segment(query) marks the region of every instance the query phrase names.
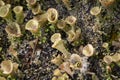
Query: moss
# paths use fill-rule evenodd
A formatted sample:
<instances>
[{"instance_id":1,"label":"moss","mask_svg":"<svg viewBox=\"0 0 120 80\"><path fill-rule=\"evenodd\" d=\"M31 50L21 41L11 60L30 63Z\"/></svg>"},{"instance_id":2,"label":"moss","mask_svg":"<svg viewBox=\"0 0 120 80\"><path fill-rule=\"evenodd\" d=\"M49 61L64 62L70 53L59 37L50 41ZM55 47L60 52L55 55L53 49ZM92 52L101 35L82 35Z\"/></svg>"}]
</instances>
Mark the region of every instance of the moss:
<instances>
[{"instance_id":1,"label":"moss","mask_svg":"<svg viewBox=\"0 0 120 80\"><path fill-rule=\"evenodd\" d=\"M50 26L49 27L52 32L55 32L55 27L56 26L52 25Z\"/></svg>"}]
</instances>

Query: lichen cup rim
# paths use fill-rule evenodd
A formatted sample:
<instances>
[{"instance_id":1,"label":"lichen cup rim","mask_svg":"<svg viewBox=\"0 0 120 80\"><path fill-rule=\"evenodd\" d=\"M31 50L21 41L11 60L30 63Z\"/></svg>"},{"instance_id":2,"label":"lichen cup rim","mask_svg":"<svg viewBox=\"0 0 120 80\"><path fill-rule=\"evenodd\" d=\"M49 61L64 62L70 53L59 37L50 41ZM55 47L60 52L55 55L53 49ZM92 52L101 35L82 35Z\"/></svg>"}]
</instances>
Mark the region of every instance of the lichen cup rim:
<instances>
[{"instance_id":1,"label":"lichen cup rim","mask_svg":"<svg viewBox=\"0 0 120 80\"><path fill-rule=\"evenodd\" d=\"M9 35L15 37L20 37L22 35L20 27L18 23L14 22L12 23L10 24L12 25L7 25L5 29L8 34ZM15 26L17 30L17 31L16 35L12 30L10 32L9 29L10 26L13 26L11 27ZM15 28L14 27L14 29L15 29Z\"/></svg>"},{"instance_id":2,"label":"lichen cup rim","mask_svg":"<svg viewBox=\"0 0 120 80\"><path fill-rule=\"evenodd\" d=\"M19 13L23 11L23 7L21 6L15 6L13 9L13 10L15 13Z\"/></svg>"},{"instance_id":3,"label":"lichen cup rim","mask_svg":"<svg viewBox=\"0 0 120 80\"><path fill-rule=\"evenodd\" d=\"M51 42L54 42L58 40L61 40L61 34L59 33L54 33L51 37Z\"/></svg>"},{"instance_id":4,"label":"lichen cup rim","mask_svg":"<svg viewBox=\"0 0 120 80\"><path fill-rule=\"evenodd\" d=\"M4 2L3 0L0 0L0 7L6 4Z\"/></svg>"},{"instance_id":5,"label":"lichen cup rim","mask_svg":"<svg viewBox=\"0 0 120 80\"><path fill-rule=\"evenodd\" d=\"M0 11L0 16L3 17L7 17L5 16L9 13L11 5L9 4L2 6L0 8L1 13Z\"/></svg>"},{"instance_id":6,"label":"lichen cup rim","mask_svg":"<svg viewBox=\"0 0 120 80\"><path fill-rule=\"evenodd\" d=\"M100 14L101 10L101 7L97 6L96 6L92 8L91 8L90 12L91 14L96 16Z\"/></svg>"},{"instance_id":7,"label":"lichen cup rim","mask_svg":"<svg viewBox=\"0 0 120 80\"><path fill-rule=\"evenodd\" d=\"M66 24L64 20L62 19L63 20L59 20L57 23L57 27L60 29L64 29L66 26Z\"/></svg>"},{"instance_id":8,"label":"lichen cup rim","mask_svg":"<svg viewBox=\"0 0 120 80\"><path fill-rule=\"evenodd\" d=\"M92 45L93 44L87 44L87 45L83 47L83 52L82 50L83 55L84 55L88 57L92 56L94 53L94 49Z\"/></svg>"},{"instance_id":9,"label":"lichen cup rim","mask_svg":"<svg viewBox=\"0 0 120 80\"><path fill-rule=\"evenodd\" d=\"M58 11L54 8L49 8L47 11L47 18L50 23L56 23L56 22L58 19Z\"/></svg>"},{"instance_id":10,"label":"lichen cup rim","mask_svg":"<svg viewBox=\"0 0 120 80\"><path fill-rule=\"evenodd\" d=\"M39 28L39 24L37 20L33 19L32 19L28 21L25 26L25 29L28 30L32 32L37 32Z\"/></svg>"},{"instance_id":11,"label":"lichen cup rim","mask_svg":"<svg viewBox=\"0 0 120 80\"><path fill-rule=\"evenodd\" d=\"M31 5L35 5L37 0L32 0L34 2L30 2L31 0L26 0L27 3Z\"/></svg>"},{"instance_id":12,"label":"lichen cup rim","mask_svg":"<svg viewBox=\"0 0 120 80\"><path fill-rule=\"evenodd\" d=\"M74 26L77 20L77 18L76 17L71 15L71 16L66 17L65 20L66 23L72 26Z\"/></svg>"},{"instance_id":13,"label":"lichen cup rim","mask_svg":"<svg viewBox=\"0 0 120 80\"><path fill-rule=\"evenodd\" d=\"M1 69L2 69L4 74L10 74L13 70L13 64L11 60L6 60L2 61L1 65Z\"/></svg>"}]
</instances>

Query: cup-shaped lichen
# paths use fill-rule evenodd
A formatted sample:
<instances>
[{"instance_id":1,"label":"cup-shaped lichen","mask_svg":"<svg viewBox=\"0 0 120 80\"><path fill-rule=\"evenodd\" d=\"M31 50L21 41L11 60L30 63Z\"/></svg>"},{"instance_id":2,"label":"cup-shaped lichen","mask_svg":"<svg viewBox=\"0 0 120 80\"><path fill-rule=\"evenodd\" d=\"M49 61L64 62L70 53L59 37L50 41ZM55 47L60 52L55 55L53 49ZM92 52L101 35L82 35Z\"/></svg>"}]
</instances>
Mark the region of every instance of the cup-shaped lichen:
<instances>
[{"instance_id":1,"label":"cup-shaped lichen","mask_svg":"<svg viewBox=\"0 0 120 80\"><path fill-rule=\"evenodd\" d=\"M67 73L64 73L64 75L63 73L61 77L60 75L57 79L58 80L70 80L70 79Z\"/></svg>"},{"instance_id":2,"label":"cup-shaped lichen","mask_svg":"<svg viewBox=\"0 0 120 80\"><path fill-rule=\"evenodd\" d=\"M33 19L37 20L39 24L40 28L41 26L42 28L43 24L44 26L47 21L47 13L43 13L43 14L35 16Z\"/></svg>"},{"instance_id":3,"label":"cup-shaped lichen","mask_svg":"<svg viewBox=\"0 0 120 80\"><path fill-rule=\"evenodd\" d=\"M100 28L100 21L102 21L101 12L101 7L97 6L96 6L92 8L91 7L90 14L96 17L95 21L96 19L95 26L93 28L94 31L99 31L96 29Z\"/></svg>"},{"instance_id":4,"label":"cup-shaped lichen","mask_svg":"<svg viewBox=\"0 0 120 80\"><path fill-rule=\"evenodd\" d=\"M77 54L72 54L70 58L70 61L74 69L80 69L82 66L82 61L80 60L82 60L80 56Z\"/></svg>"},{"instance_id":5,"label":"cup-shaped lichen","mask_svg":"<svg viewBox=\"0 0 120 80\"><path fill-rule=\"evenodd\" d=\"M64 20L59 20L57 23L57 27L62 30L64 31L66 26L66 24Z\"/></svg>"},{"instance_id":6,"label":"cup-shaped lichen","mask_svg":"<svg viewBox=\"0 0 120 80\"><path fill-rule=\"evenodd\" d=\"M102 47L106 49L108 53L109 51L109 44L106 42L105 41L102 45Z\"/></svg>"},{"instance_id":7,"label":"cup-shaped lichen","mask_svg":"<svg viewBox=\"0 0 120 80\"><path fill-rule=\"evenodd\" d=\"M63 20L58 20L57 24L57 28L62 30L63 31L68 35L68 34L71 29L71 27L66 24L65 20L61 19Z\"/></svg>"},{"instance_id":8,"label":"cup-shaped lichen","mask_svg":"<svg viewBox=\"0 0 120 80\"><path fill-rule=\"evenodd\" d=\"M13 20L10 8L11 8L11 5L9 4L5 5L4 5L0 7L0 17L4 18L8 23L12 21Z\"/></svg>"},{"instance_id":9,"label":"cup-shaped lichen","mask_svg":"<svg viewBox=\"0 0 120 80\"><path fill-rule=\"evenodd\" d=\"M108 48L109 44L106 42L105 41L102 45L103 48Z\"/></svg>"},{"instance_id":10,"label":"cup-shaped lichen","mask_svg":"<svg viewBox=\"0 0 120 80\"><path fill-rule=\"evenodd\" d=\"M81 57L77 54L72 54L70 57L70 61L71 63L75 63L79 61L81 61Z\"/></svg>"},{"instance_id":11,"label":"cup-shaped lichen","mask_svg":"<svg viewBox=\"0 0 120 80\"><path fill-rule=\"evenodd\" d=\"M56 23L58 19L58 11L57 10L53 8L49 8L47 11L47 18L50 23Z\"/></svg>"},{"instance_id":12,"label":"cup-shaped lichen","mask_svg":"<svg viewBox=\"0 0 120 80\"><path fill-rule=\"evenodd\" d=\"M13 64L11 60L5 60L3 61L2 61L1 65L1 69L2 69L4 74L8 74L12 73L13 69Z\"/></svg>"},{"instance_id":13,"label":"cup-shaped lichen","mask_svg":"<svg viewBox=\"0 0 120 80\"><path fill-rule=\"evenodd\" d=\"M71 5L70 0L62 0L62 1L69 11L70 9L71 11Z\"/></svg>"},{"instance_id":14,"label":"cup-shaped lichen","mask_svg":"<svg viewBox=\"0 0 120 80\"><path fill-rule=\"evenodd\" d=\"M0 80L6 80L6 78L4 77L0 77Z\"/></svg>"},{"instance_id":15,"label":"cup-shaped lichen","mask_svg":"<svg viewBox=\"0 0 120 80\"><path fill-rule=\"evenodd\" d=\"M0 7L4 5L5 5L4 1L0 0Z\"/></svg>"},{"instance_id":16,"label":"cup-shaped lichen","mask_svg":"<svg viewBox=\"0 0 120 80\"><path fill-rule=\"evenodd\" d=\"M111 55L106 55L103 59L105 63L110 64L112 62L119 62L120 60L120 54L118 53L113 54L115 55L109 56Z\"/></svg>"},{"instance_id":17,"label":"cup-shaped lichen","mask_svg":"<svg viewBox=\"0 0 120 80\"><path fill-rule=\"evenodd\" d=\"M116 0L99 0L99 1L103 6L107 7L113 4Z\"/></svg>"},{"instance_id":18,"label":"cup-shaped lichen","mask_svg":"<svg viewBox=\"0 0 120 80\"><path fill-rule=\"evenodd\" d=\"M66 16L65 22L71 26L74 31L74 26L77 20L76 17L72 16L68 16L67 18Z\"/></svg>"},{"instance_id":19,"label":"cup-shaped lichen","mask_svg":"<svg viewBox=\"0 0 120 80\"><path fill-rule=\"evenodd\" d=\"M38 0L26 0L28 8L29 9L33 11L31 12L35 15L36 15L42 12L41 7L41 5L36 1Z\"/></svg>"},{"instance_id":20,"label":"cup-shaped lichen","mask_svg":"<svg viewBox=\"0 0 120 80\"><path fill-rule=\"evenodd\" d=\"M25 1L29 4L27 5L34 6L35 5L37 1L35 0L27 0Z\"/></svg>"},{"instance_id":21,"label":"cup-shaped lichen","mask_svg":"<svg viewBox=\"0 0 120 80\"><path fill-rule=\"evenodd\" d=\"M120 54L119 53L115 53L112 57L111 55L112 59L112 61L116 62L120 61Z\"/></svg>"},{"instance_id":22,"label":"cup-shaped lichen","mask_svg":"<svg viewBox=\"0 0 120 80\"><path fill-rule=\"evenodd\" d=\"M59 66L61 70L65 71L66 72L72 77L73 77L74 72L72 71L70 67L70 63L69 62L65 62Z\"/></svg>"},{"instance_id":23,"label":"cup-shaped lichen","mask_svg":"<svg viewBox=\"0 0 120 80\"><path fill-rule=\"evenodd\" d=\"M13 10L16 16L16 22L22 24L24 19L23 7L21 6L17 6L13 8Z\"/></svg>"},{"instance_id":24,"label":"cup-shaped lichen","mask_svg":"<svg viewBox=\"0 0 120 80\"><path fill-rule=\"evenodd\" d=\"M74 41L75 39L76 34L75 33L73 30L71 30L67 32L68 35L67 40L70 42Z\"/></svg>"},{"instance_id":25,"label":"cup-shaped lichen","mask_svg":"<svg viewBox=\"0 0 120 80\"><path fill-rule=\"evenodd\" d=\"M53 42L55 43L51 46L54 48L58 50L63 53L63 54L65 58L69 58L70 56L70 54L65 47L64 44L63 40L61 38L61 34L60 33L56 33L52 35L51 38L51 42Z\"/></svg>"},{"instance_id":26,"label":"cup-shaped lichen","mask_svg":"<svg viewBox=\"0 0 120 80\"><path fill-rule=\"evenodd\" d=\"M32 19L28 21L25 26L25 29L30 31L32 33L37 33L39 29L39 24L37 20L33 19Z\"/></svg>"},{"instance_id":27,"label":"cup-shaped lichen","mask_svg":"<svg viewBox=\"0 0 120 80\"><path fill-rule=\"evenodd\" d=\"M52 35L51 38L51 42L53 42L53 43L58 40L61 40L61 34L60 33L56 33Z\"/></svg>"},{"instance_id":28,"label":"cup-shaped lichen","mask_svg":"<svg viewBox=\"0 0 120 80\"><path fill-rule=\"evenodd\" d=\"M92 45L91 44L87 44L83 49L82 53L86 56L89 57L93 55L94 53L94 49Z\"/></svg>"},{"instance_id":29,"label":"cup-shaped lichen","mask_svg":"<svg viewBox=\"0 0 120 80\"><path fill-rule=\"evenodd\" d=\"M75 32L76 34L75 39L79 39L79 38L81 34L81 29L79 27Z\"/></svg>"},{"instance_id":30,"label":"cup-shaped lichen","mask_svg":"<svg viewBox=\"0 0 120 80\"><path fill-rule=\"evenodd\" d=\"M57 70L53 70L55 71L53 72L55 76L61 76L62 74L60 70L61 69L55 69Z\"/></svg>"},{"instance_id":31,"label":"cup-shaped lichen","mask_svg":"<svg viewBox=\"0 0 120 80\"><path fill-rule=\"evenodd\" d=\"M5 29L9 36L16 37L20 37L22 35L20 27L16 22L11 22L13 23L8 24Z\"/></svg>"},{"instance_id":32,"label":"cup-shaped lichen","mask_svg":"<svg viewBox=\"0 0 120 80\"><path fill-rule=\"evenodd\" d=\"M10 45L8 50L10 54L11 55L12 55L17 58L18 53L17 53L16 49L15 51L12 45L11 46Z\"/></svg>"},{"instance_id":33,"label":"cup-shaped lichen","mask_svg":"<svg viewBox=\"0 0 120 80\"><path fill-rule=\"evenodd\" d=\"M3 72L3 74L12 74L17 72L18 70L18 66L20 66L16 63L14 63L10 60L5 60L1 62L1 69Z\"/></svg>"},{"instance_id":34,"label":"cup-shaped lichen","mask_svg":"<svg viewBox=\"0 0 120 80\"><path fill-rule=\"evenodd\" d=\"M35 16L36 15L42 12L41 7L41 5L40 4L36 4L32 9L32 12Z\"/></svg>"},{"instance_id":35,"label":"cup-shaped lichen","mask_svg":"<svg viewBox=\"0 0 120 80\"><path fill-rule=\"evenodd\" d=\"M63 62L62 57L63 56L58 55L58 56L51 60L51 62L58 66Z\"/></svg>"},{"instance_id":36,"label":"cup-shaped lichen","mask_svg":"<svg viewBox=\"0 0 120 80\"><path fill-rule=\"evenodd\" d=\"M90 11L91 14L96 16L100 14L101 10L101 8L97 6L95 7L93 7Z\"/></svg>"},{"instance_id":37,"label":"cup-shaped lichen","mask_svg":"<svg viewBox=\"0 0 120 80\"><path fill-rule=\"evenodd\" d=\"M68 36L67 39L69 42L72 42L76 40L80 37L81 31L81 29L79 27L75 32L73 29L68 31L69 32L66 32Z\"/></svg>"},{"instance_id":38,"label":"cup-shaped lichen","mask_svg":"<svg viewBox=\"0 0 120 80\"><path fill-rule=\"evenodd\" d=\"M113 61L111 56L110 55L106 55L103 59L104 62L108 64L109 64Z\"/></svg>"},{"instance_id":39,"label":"cup-shaped lichen","mask_svg":"<svg viewBox=\"0 0 120 80\"><path fill-rule=\"evenodd\" d=\"M15 63L13 63L13 71L15 74L18 70L18 68L19 64Z\"/></svg>"}]
</instances>

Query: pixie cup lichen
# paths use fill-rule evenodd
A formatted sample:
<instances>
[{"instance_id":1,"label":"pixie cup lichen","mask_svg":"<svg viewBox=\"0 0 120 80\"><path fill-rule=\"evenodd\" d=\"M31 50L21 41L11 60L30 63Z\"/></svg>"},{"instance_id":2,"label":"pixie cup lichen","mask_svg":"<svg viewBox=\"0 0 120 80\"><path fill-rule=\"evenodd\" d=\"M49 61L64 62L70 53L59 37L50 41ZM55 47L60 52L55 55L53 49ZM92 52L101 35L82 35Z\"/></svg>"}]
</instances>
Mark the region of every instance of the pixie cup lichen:
<instances>
[{"instance_id":1,"label":"pixie cup lichen","mask_svg":"<svg viewBox=\"0 0 120 80\"><path fill-rule=\"evenodd\" d=\"M62 64L63 60L62 61L62 56L58 55L58 56L51 60L52 63L58 66L61 64Z\"/></svg>"},{"instance_id":2,"label":"pixie cup lichen","mask_svg":"<svg viewBox=\"0 0 120 80\"><path fill-rule=\"evenodd\" d=\"M36 15L42 12L41 7L41 5L37 3L32 9L32 13L35 15Z\"/></svg>"},{"instance_id":3,"label":"pixie cup lichen","mask_svg":"<svg viewBox=\"0 0 120 80\"><path fill-rule=\"evenodd\" d=\"M59 30L60 29L64 31L65 31L66 26L66 22L64 20L60 20L57 22L57 26Z\"/></svg>"},{"instance_id":4,"label":"pixie cup lichen","mask_svg":"<svg viewBox=\"0 0 120 80\"><path fill-rule=\"evenodd\" d=\"M36 1L38 0L26 0L28 8L29 9L33 11L31 12L35 15L36 15L42 12L41 7L41 5Z\"/></svg>"},{"instance_id":5,"label":"pixie cup lichen","mask_svg":"<svg viewBox=\"0 0 120 80\"><path fill-rule=\"evenodd\" d=\"M0 0L0 7L5 5L4 1Z\"/></svg>"},{"instance_id":6,"label":"pixie cup lichen","mask_svg":"<svg viewBox=\"0 0 120 80\"><path fill-rule=\"evenodd\" d=\"M68 10L71 10L71 5L70 0L62 0L62 1Z\"/></svg>"},{"instance_id":7,"label":"pixie cup lichen","mask_svg":"<svg viewBox=\"0 0 120 80\"><path fill-rule=\"evenodd\" d=\"M58 69L54 70L53 74L54 72L54 76L61 76L62 74L60 70L61 69Z\"/></svg>"},{"instance_id":8,"label":"pixie cup lichen","mask_svg":"<svg viewBox=\"0 0 120 80\"><path fill-rule=\"evenodd\" d=\"M32 34L33 32L33 34L38 32L39 28L39 24L37 20L33 19L32 19L28 21L25 26L25 29L30 31Z\"/></svg>"},{"instance_id":9,"label":"pixie cup lichen","mask_svg":"<svg viewBox=\"0 0 120 80\"><path fill-rule=\"evenodd\" d=\"M65 18L65 22L71 26L74 31L74 27L77 20L76 17L72 16L69 16Z\"/></svg>"},{"instance_id":10,"label":"pixie cup lichen","mask_svg":"<svg viewBox=\"0 0 120 80\"><path fill-rule=\"evenodd\" d=\"M52 48L54 48L58 50L63 53L63 54L66 59L70 57L71 53L68 52L64 45L64 43L62 39L61 38L61 34L60 33L56 33L52 35L51 38L51 42L55 43L52 45Z\"/></svg>"},{"instance_id":11,"label":"pixie cup lichen","mask_svg":"<svg viewBox=\"0 0 120 80\"><path fill-rule=\"evenodd\" d=\"M1 62L1 69L3 72L3 74L7 74L8 75L9 74L16 73L18 69L18 66L20 66L16 63L14 63L10 60L5 60Z\"/></svg>"},{"instance_id":12,"label":"pixie cup lichen","mask_svg":"<svg viewBox=\"0 0 120 80\"><path fill-rule=\"evenodd\" d=\"M1 17L7 21L9 23L13 21L12 13L11 12L11 8L10 10L11 6L10 4L7 4L0 7L0 17Z\"/></svg>"},{"instance_id":13,"label":"pixie cup lichen","mask_svg":"<svg viewBox=\"0 0 120 80\"><path fill-rule=\"evenodd\" d=\"M101 11L101 8L97 6L92 8L91 7L90 13L95 16L99 15Z\"/></svg>"},{"instance_id":14,"label":"pixie cup lichen","mask_svg":"<svg viewBox=\"0 0 120 80\"><path fill-rule=\"evenodd\" d=\"M100 3L105 7L107 7L113 4L116 0L99 0Z\"/></svg>"},{"instance_id":15,"label":"pixie cup lichen","mask_svg":"<svg viewBox=\"0 0 120 80\"><path fill-rule=\"evenodd\" d=\"M76 31L72 30L69 30L67 33L68 36L67 39L69 42L72 42L78 39L79 39L81 33L81 29L79 27Z\"/></svg>"},{"instance_id":16,"label":"pixie cup lichen","mask_svg":"<svg viewBox=\"0 0 120 80\"><path fill-rule=\"evenodd\" d=\"M46 13L42 13L44 14L34 16L33 20L34 19L37 20L39 24L40 27L43 27L47 21L47 18L48 14Z\"/></svg>"},{"instance_id":17,"label":"pixie cup lichen","mask_svg":"<svg viewBox=\"0 0 120 80\"><path fill-rule=\"evenodd\" d=\"M18 37L22 36L21 30L19 24L15 23L17 22L13 22L9 24L8 24L5 29L5 30L8 34L9 36L14 37Z\"/></svg>"},{"instance_id":18,"label":"pixie cup lichen","mask_svg":"<svg viewBox=\"0 0 120 80\"><path fill-rule=\"evenodd\" d=\"M36 4L37 0L27 0L25 1L29 4L27 5L34 6Z\"/></svg>"},{"instance_id":19,"label":"pixie cup lichen","mask_svg":"<svg viewBox=\"0 0 120 80\"><path fill-rule=\"evenodd\" d=\"M110 55L106 55L103 59L104 62L108 64L109 64L113 61L111 56Z\"/></svg>"},{"instance_id":20,"label":"pixie cup lichen","mask_svg":"<svg viewBox=\"0 0 120 80\"><path fill-rule=\"evenodd\" d=\"M63 62L59 67L60 69L64 71L72 77L73 77L74 72L72 71L70 67L70 63L68 62Z\"/></svg>"},{"instance_id":21,"label":"pixie cup lichen","mask_svg":"<svg viewBox=\"0 0 120 80\"><path fill-rule=\"evenodd\" d=\"M73 30L71 30L67 32L68 35L67 40L70 42L74 41L75 39L76 34L75 33Z\"/></svg>"},{"instance_id":22,"label":"pixie cup lichen","mask_svg":"<svg viewBox=\"0 0 120 80\"><path fill-rule=\"evenodd\" d=\"M2 69L4 74L8 74L12 73L13 69L13 64L11 60L5 60L3 61L2 61L1 65L1 69Z\"/></svg>"},{"instance_id":23,"label":"pixie cup lichen","mask_svg":"<svg viewBox=\"0 0 120 80\"><path fill-rule=\"evenodd\" d=\"M110 57L112 57L112 61L117 62L119 62L120 60L120 53L116 53L112 56Z\"/></svg>"},{"instance_id":24,"label":"pixie cup lichen","mask_svg":"<svg viewBox=\"0 0 120 80\"><path fill-rule=\"evenodd\" d=\"M58 11L57 10L53 8L49 8L47 11L47 18L50 23L56 23L58 19Z\"/></svg>"},{"instance_id":25,"label":"pixie cup lichen","mask_svg":"<svg viewBox=\"0 0 120 80\"><path fill-rule=\"evenodd\" d=\"M13 8L13 10L16 16L16 22L20 24L22 24L24 20L24 18L23 7L21 6L17 6Z\"/></svg>"},{"instance_id":26,"label":"pixie cup lichen","mask_svg":"<svg viewBox=\"0 0 120 80\"><path fill-rule=\"evenodd\" d=\"M84 48L83 46L83 51L82 52L85 56L89 57L93 55L94 53L94 49L92 45L91 44L87 44Z\"/></svg>"},{"instance_id":27,"label":"pixie cup lichen","mask_svg":"<svg viewBox=\"0 0 120 80\"><path fill-rule=\"evenodd\" d=\"M69 61L70 61L70 62L74 69L80 69L82 66L82 58L77 54L72 54Z\"/></svg>"},{"instance_id":28,"label":"pixie cup lichen","mask_svg":"<svg viewBox=\"0 0 120 80\"><path fill-rule=\"evenodd\" d=\"M106 55L103 59L105 63L110 64L112 62L116 62L116 63L120 61L120 54L118 53L113 54L115 55L109 56L111 55Z\"/></svg>"}]
</instances>

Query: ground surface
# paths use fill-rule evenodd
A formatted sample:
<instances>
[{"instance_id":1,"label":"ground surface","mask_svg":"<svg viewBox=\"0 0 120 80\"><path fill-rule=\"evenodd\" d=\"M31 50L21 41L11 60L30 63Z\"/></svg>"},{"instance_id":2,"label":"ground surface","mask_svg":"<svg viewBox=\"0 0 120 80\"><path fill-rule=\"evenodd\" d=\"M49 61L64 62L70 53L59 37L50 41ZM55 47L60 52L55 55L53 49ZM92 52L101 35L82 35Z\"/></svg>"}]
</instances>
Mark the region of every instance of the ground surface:
<instances>
[{"instance_id":1,"label":"ground surface","mask_svg":"<svg viewBox=\"0 0 120 80\"><path fill-rule=\"evenodd\" d=\"M72 10L67 10L67 9L63 3L61 1L58 3L57 4L55 0L37 0L41 5L43 10L46 10L51 7L57 9L59 13L59 19L61 19L71 15L75 16L77 18L77 22L76 26L80 28L81 28L82 33L81 34L80 44L76 46L71 45L73 44L68 43L67 46L69 51L73 53L74 51L72 50L76 49L77 51L82 44L84 46L89 43L93 45L96 51L95 52L99 54L88 58L89 65L88 67L88 71L96 74L96 75L99 79L100 80L119 80L120 78L120 65L116 63L112 63L113 66L111 72L109 73L107 73L106 68L106 64L102 61L103 57L107 54L107 52L102 46L103 43L106 42L110 43L109 49L110 51L111 52L108 54L112 55L111 53L115 53L119 51L120 49L120 47L114 45L114 47L111 43L111 41L113 41L118 40L113 36L117 33L119 33L120 35L120 1L118 0L117 5L116 3L117 7L114 8L113 16L109 15L108 14L107 10L103 7L102 8L102 16L103 20L101 22L102 27L99 30L104 32L106 35L98 33L93 31L93 27L95 23L95 16L92 16L90 13L90 9L95 6L101 6L101 4L96 0L70 0L71 4ZM52 48L51 46L52 44L50 40L51 35L55 33L56 32L60 32L62 35L63 39L66 39L66 36L64 32L56 29L52 31L49 25L45 25L45 26L42 31L42 37L39 38L39 42L36 46L35 53L33 57L32 54L33 50L28 43L30 41L35 39L35 37L28 31L25 32L23 37L20 38L20 43L21 44L17 45L16 49L18 53L19 63L20 64L19 68L22 73L20 74L24 75L22 77L18 76L17 77L18 80L51 80L53 76L53 71L58 67L50 62L53 57L53 55L55 55L62 54L57 50ZM11 43L10 42L7 37L7 33L5 31L5 27L6 25L5 20L4 22L2 18L0 18L0 47L2 47L2 49L0 53L0 62L4 59L11 59L14 61L17 61L14 59L8 54L7 50ZM32 19L33 15L30 10L27 9L25 0L20 0L20 4L19 2L16 2L16 3L11 0L12 7L19 5L22 5L24 8L24 12L28 15L25 17L24 24L30 19ZM74 80L92 80L92 76L91 75L86 73L84 74L82 74L83 79L80 78L79 76L80 72L78 71L77 73L77 70L73 78L70 77L70 79ZM38 60L38 64L34 63L35 60ZM43 40L44 36L46 38L45 43ZM105 18L105 16L110 17L109 19ZM48 29L48 31L44 31L47 29ZM32 59L31 57L32 55Z\"/></svg>"}]
</instances>

